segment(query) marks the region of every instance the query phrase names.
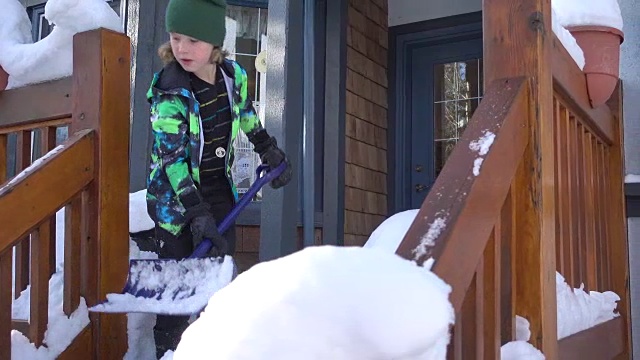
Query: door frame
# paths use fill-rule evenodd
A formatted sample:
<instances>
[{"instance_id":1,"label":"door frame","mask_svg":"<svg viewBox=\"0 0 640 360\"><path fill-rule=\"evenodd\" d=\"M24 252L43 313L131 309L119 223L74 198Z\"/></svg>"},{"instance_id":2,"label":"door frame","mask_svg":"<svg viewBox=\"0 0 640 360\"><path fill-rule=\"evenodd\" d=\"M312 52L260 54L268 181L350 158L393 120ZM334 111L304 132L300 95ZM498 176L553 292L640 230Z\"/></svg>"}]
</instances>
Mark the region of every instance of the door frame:
<instances>
[{"instance_id":1,"label":"door frame","mask_svg":"<svg viewBox=\"0 0 640 360\"><path fill-rule=\"evenodd\" d=\"M410 73L406 71L410 64L410 55L414 48L441 44L455 41L482 38L482 12L475 12L392 27L389 28L389 65L388 120L387 139L388 143L387 158L388 169L387 176L387 204L389 216L403 210L411 208L410 204L411 198L406 187L410 179L410 162L411 142L410 123L405 116L410 112L412 99L407 96L410 89Z\"/></svg>"}]
</instances>

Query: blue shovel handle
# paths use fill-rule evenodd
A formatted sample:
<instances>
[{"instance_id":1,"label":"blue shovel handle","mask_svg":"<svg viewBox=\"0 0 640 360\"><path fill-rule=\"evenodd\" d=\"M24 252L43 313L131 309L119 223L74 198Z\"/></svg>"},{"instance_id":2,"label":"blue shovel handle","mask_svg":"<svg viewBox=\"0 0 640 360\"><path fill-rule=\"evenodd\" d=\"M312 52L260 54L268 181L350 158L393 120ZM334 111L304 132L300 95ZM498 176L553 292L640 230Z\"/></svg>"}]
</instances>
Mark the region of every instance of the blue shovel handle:
<instances>
[{"instance_id":1,"label":"blue shovel handle","mask_svg":"<svg viewBox=\"0 0 640 360\"><path fill-rule=\"evenodd\" d=\"M268 165L262 163L256 170L257 178L245 194L240 199L230 212L218 226L218 230L221 234L228 230L230 226L258 192L264 186L282 174L288 165L283 161L279 166L274 169L270 170ZM206 256L213 246L213 244L210 239L205 238L196 248L189 258L201 258Z\"/></svg>"}]
</instances>

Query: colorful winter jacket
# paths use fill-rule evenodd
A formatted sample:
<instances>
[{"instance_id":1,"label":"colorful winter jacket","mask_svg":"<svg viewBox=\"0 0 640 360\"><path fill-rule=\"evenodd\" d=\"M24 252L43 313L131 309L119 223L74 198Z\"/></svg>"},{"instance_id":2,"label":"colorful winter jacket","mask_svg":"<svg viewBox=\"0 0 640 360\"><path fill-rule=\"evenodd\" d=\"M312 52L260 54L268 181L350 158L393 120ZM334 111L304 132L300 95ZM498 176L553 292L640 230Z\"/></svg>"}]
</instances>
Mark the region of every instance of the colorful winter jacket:
<instances>
[{"instance_id":1,"label":"colorful winter jacket","mask_svg":"<svg viewBox=\"0 0 640 360\"><path fill-rule=\"evenodd\" d=\"M147 207L150 217L161 227L175 235L179 235L185 225L185 205L193 202L194 197L199 195L200 178L199 169L204 143L204 139L199 111L199 104L191 90L189 75L178 63L173 62L156 74L146 96L151 104L151 124L154 138L151 155L150 172L147 182ZM240 129L251 138L262 126L247 92L247 73L236 61L226 60L221 66L228 92L232 115L232 123L229 144L225 157L227 178L230 184L236 200L238 195L231 174L231 168L234 158L233 144Z\"/></svg>"}]
</instances>

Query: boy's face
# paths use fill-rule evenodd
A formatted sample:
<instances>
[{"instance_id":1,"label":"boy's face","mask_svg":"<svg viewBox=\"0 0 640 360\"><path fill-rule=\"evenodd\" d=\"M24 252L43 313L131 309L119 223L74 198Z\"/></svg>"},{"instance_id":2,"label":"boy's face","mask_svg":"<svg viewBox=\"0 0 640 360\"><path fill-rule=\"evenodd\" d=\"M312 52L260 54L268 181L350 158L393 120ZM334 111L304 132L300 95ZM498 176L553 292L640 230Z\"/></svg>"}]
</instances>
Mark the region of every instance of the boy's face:
<instances>
[{"instance_id":1,"label":"boy's face","mask_svg":"<svg viewBox=\"0 0 640 360\"><path fill-rule=\"evenodd\" d=\"M213 49L213 45L182 34L174 33L170 33L170 42L173 53L176 59L184 69L189 72L197 72L205 66L211 63L211 57Z\"/></svg>"}]
</instances>

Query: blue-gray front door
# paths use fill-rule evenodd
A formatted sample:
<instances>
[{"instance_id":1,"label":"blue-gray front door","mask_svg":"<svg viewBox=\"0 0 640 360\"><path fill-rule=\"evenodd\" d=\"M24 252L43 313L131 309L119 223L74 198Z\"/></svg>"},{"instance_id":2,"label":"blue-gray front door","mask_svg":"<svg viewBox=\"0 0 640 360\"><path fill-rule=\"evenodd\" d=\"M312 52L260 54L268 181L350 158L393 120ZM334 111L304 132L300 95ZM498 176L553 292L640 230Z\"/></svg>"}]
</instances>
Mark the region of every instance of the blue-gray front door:
<instances>
[{"instance_id":1,"label":"blue-gray front door","mask_svg":"<svg viewBox=\"0 0 640 360\"><path fill-rule=\"evenodd\" d=\"M411 192L411 208L419 208L443 167L447 158L463 131L477 106L482 94L482 39L472 39L416 48L411 51L410 72L411 85L410 90L411 105L409 113L410 119L411 144L410 161L411 171L409 191Z\"/></svg>"},{"instance_id":2,"label":"blue-gray front door","mask_svg":"<svg viewBox=\"0 0 640 360\"><path fill-rule=\"evenodd\" d=\"M390 112L395 121L390 129L389 170L389 213L393 214L403 210L419 208L433 185L447 158L477 106L482 95L482 25L480 12L453 17L390 28L390 50L393 55Z\"/></svg>"}]
</instances>

